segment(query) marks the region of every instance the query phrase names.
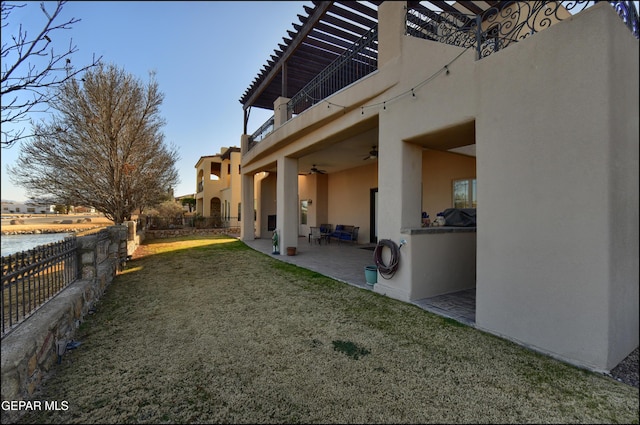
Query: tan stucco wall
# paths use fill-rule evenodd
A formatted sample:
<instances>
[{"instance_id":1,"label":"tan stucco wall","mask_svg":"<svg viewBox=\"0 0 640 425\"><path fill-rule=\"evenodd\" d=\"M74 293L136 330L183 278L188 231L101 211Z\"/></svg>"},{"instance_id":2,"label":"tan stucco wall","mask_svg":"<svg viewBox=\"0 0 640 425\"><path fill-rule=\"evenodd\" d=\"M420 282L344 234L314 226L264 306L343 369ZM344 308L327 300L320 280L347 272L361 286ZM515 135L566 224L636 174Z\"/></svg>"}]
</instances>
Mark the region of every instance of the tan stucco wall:
<instances>
[{"instance_id":1,"label":"tan stucco wall","mask_svg":"<svg viewBox=\"0 0 640 425\"><path fill-rule=\"evenodd\" d=\"M347 108L313 107L286 123L243 157L243 172L254 173L274 166L291 176L296 156L318 143L339 142L341 135L372 123L377 126L380 154L377 167L360 167L328 175L328 223L360 225L359 243L368 241L369 189L378 186L378 237L394 240L408 239L397 275L374 286L376 291L408 302L424 295L426 235L412 235L411 229L419 227L421 210L441 211L451 190L431 188L430 172L437 172L437 165L424 156L424 149L446 149L476 143L476 159L459 170L461 178L477 176L479 208L476 238L476 324L480 328L572 363L595 369L608 370L638 346L638 43L608 4L601 4L477 62L473 51L391 33L404 31L399 19L402 2L384 2L380 8L380 49L395 48L394 54L382 51L379 71L331 97L332 102ZM299 178L290 186L273 180L273 193L263 184L262 200L278 197L276 204L265 203L263 218L267 211L284 208L286 216L298 216L291 208L293 198L297 210ZM470 129L461 140L456 129ZM416 86L415 95L400 95ZM292 236L299 231L297 225L288 231ZM467 257L474 256L473 249L465 249Z\"/></svg>"},{"instance_id":2,"label":"tan stucco wall","mask_svg":"<svg viewBox=\"0 0 640 425\"><path fill-rule=\"evenodd\" d=\"M408 233L404 237L408 244L401 248L403 259L408 259L412 265L410 272L412 285L408 288L410 300L417 300L476 287L476 232L468 232L419 233L417 230L415 234ZM436 228L432 230L445 230Z\"/></svg>"},{"instance_id":3,"label":"tan stucco wall","mask_svg":"<svg viewBox=\"0 0 640 425\"><path fill-rule=\"evenodd\" d=\"M430 216L431 220L435 218L437 213L453 207L452 189L454 180L463 179L471 179L476 178L476 158L474 157L433 150L427 150L423 152L422 177L423 186L422 193L422 211L426 211Z\"/></svg>"},{"instance_id":4,"label":"tan stucco wall","mask_svg":"<svg viewBox=\"0 0 640 425\"><path fill-rule=\"evenodd\" d=\"M308 205L307 220L307 225L300 224L299 234L303 236L310 234L310 226L319 226L328 222L328 181L329 175L325 174L315 174L311 175L303 175L298 177L298 184L299 200L310 200L312 204Z\"/></svg>"},{"instance_id":5,"label":"tan stucco wall","mask_svg":"<svg viewBox=\"0 0 640 425\"><path fill-rule=\"evenodd\" d=\"M230 148L222 147L219 155L202 156L195 165L196 171L196 191L200 182L203 182L202 189L196 193L196 207L195 212L205 217L210 217L216 215L223 217L225 216L225 205L229 205L229 212L231 219L230 225L237 226L236 220L238 212L238 205L241 201L242 197L242 175L238 172L242 157L240 152L231 152L228 159L222 159L222 155ZM216 180L211 179L211 163L219 163L220 170L220 174ZM211 202L215 198L220 199L220 211L212 211ZM229 173L229 164L231 172Z\"/></svg>"},{"instance_id":6,"label":"tan stucco wall","mask_svg":"<svg viewBox=\"0 0 640 425\"><path fill-rule=\"evenodd\" d=\"M260 181L260 197L258 198L260 201L260 207L258 210L258 214L260 218L260 237L265 238L271 238L272 232L268 230L268 215L277 215L276 188L276 174L270 174Z\"/></svg>"},{"instance_id":7,"label":"tan stucco wall","mask_svg":"<svg viewBox=\"0 0 640 425\"><path fill-rule=\"evenodd\" d=\"M358 243L368 243L370 230L370 190L377 187L377 164L370 164L329 175L328 184L328 200L329 206L328 223L332 224L334 229L337 224L359 226Z\"/></svg>"},{"instance_id":8,"label":"tan stucco wall","mask_svg":"<svg viewBox=\"0 0 640 425\"><path fill-rule=\"evenodd\" d=\"M592 8L533 37L477 63L475 79L478 85L477 145L478 197L482 205L478 215L478 268L476 318L477 326L573 362L597 369L610 369L638 346L638 44L607 3Z\"/></svg>"}]
</instances>

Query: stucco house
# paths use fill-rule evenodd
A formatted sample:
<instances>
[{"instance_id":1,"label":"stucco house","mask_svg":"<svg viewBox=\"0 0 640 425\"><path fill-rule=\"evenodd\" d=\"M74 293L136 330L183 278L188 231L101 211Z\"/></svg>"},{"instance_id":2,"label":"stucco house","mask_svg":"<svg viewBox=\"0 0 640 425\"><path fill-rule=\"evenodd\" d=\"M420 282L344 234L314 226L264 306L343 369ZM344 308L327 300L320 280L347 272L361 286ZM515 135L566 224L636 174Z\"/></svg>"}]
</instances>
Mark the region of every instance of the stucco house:
<instances>
[{"instance_id":1,"label":"stucco house","mask_svg":"<svg viewBox=\"0 0 640 425\"><path fill-rule=\"evenodd\" d=\"M359 225L358 243L390 241L398 247L399 267L375 285L374 291L406 302L475 287L475 327L592 371L609 371L638 346L639 323L638 240L639 231L638 16L631 2L566 3L562 2L370 2L316 2L310 7L241 97L246 118L241 142L242 214L245 218L256 209L256 219L241 222L241 239L270 238L274 228L278 230L281 246L296 246L310 227L325 223ZM477 208L476 227L422 227L422 213L435 214L456 207ZM272 109L274 116L252 134L246 127L250 108ZM395 251L384 248L389 261Z\"/></svg>"},{"instance_id":2,"label":"stucco house","mask_svg":"<svg viewBox=\"0 0 640 425\"><path fill-rule=\"evenodd\" d=\"M238 221L241 217L240 205L241 193L241 183L240 166L241 158L240 147L222 147L219 154L200 157L195 165L196 171L196 198L195 214L213 219L216 225L226 225L237 227Z\"/></svg>"},{"instance_id":3,"label":"stucco house","mask_svg":"<svg viewBox=\"0 0 640 425\"><path fill-rule=\"evenodd\" d=\"M32 202L23 202L25 203L10 201L2 201L2 214L40 214L53 213L54 211L54 205L43 204Z\"/></svg>"}]
</instances>

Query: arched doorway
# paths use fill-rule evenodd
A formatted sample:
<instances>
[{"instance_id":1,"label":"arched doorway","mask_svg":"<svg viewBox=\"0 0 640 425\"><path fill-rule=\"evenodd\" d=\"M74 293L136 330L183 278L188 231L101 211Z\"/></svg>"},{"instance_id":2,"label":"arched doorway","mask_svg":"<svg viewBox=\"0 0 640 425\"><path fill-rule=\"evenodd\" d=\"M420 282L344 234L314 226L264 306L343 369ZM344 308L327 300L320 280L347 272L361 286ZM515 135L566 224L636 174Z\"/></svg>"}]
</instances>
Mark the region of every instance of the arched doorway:
<instances>
[{"instance_id":1,"label":"arched doorway","mask_svg":"<svg viewBox=\"0 0 640 425\"><path fill-rule=\"evenodd\" d=\"M220 226L222 222L221 217L221 202L220 198L215 197L210 200L210 216L212 220L214 226Z\"/></svg>"}]
</instances>

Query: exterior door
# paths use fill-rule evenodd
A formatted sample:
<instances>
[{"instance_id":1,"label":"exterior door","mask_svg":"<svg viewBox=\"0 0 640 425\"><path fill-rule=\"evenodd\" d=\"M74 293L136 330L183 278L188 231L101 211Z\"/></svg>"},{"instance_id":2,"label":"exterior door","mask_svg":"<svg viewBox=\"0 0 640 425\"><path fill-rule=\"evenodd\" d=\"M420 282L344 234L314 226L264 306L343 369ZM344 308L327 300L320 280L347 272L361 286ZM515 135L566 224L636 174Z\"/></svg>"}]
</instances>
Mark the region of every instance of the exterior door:
<instances>
[{"instance_id":1,"label":"exterior door","mask_svg":"<svg viewBox=\"0 0 640 425\"><path fill-rule=\"evenodd\" d=\"M378 209L378 188L371 188L370 191L370 243L377 243L377 221L378 213L377 215Z\"/></svg>"}]
</instances>

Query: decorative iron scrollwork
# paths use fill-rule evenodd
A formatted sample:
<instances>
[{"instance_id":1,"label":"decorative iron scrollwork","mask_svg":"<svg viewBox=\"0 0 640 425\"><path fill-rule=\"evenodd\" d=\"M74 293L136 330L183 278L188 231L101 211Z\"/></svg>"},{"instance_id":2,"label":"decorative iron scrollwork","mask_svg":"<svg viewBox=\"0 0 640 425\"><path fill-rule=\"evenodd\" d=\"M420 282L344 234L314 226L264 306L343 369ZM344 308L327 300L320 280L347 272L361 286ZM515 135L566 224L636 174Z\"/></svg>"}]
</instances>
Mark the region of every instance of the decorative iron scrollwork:
<instances>
[{"instance_id":1,"label":"decorative iron scrollwork","mask_svg":"<svg viewBox=\"0 0 640 425\"><path fill-rule=\"evenodd\" d=\"M478 15L471 15L447 11L433 11L424 6L407 10L407 34L413 36L466 48L472 47L476 48L477 58L480 59L504 48L513 43L517 42L572 16L598 2L588 1L566 1L562 2L546 1L518 1L514 2L501 2ZM615 1L609 2L637 39L639 35L638 13L632 1Z\"/></svg>"}]
</instances>

